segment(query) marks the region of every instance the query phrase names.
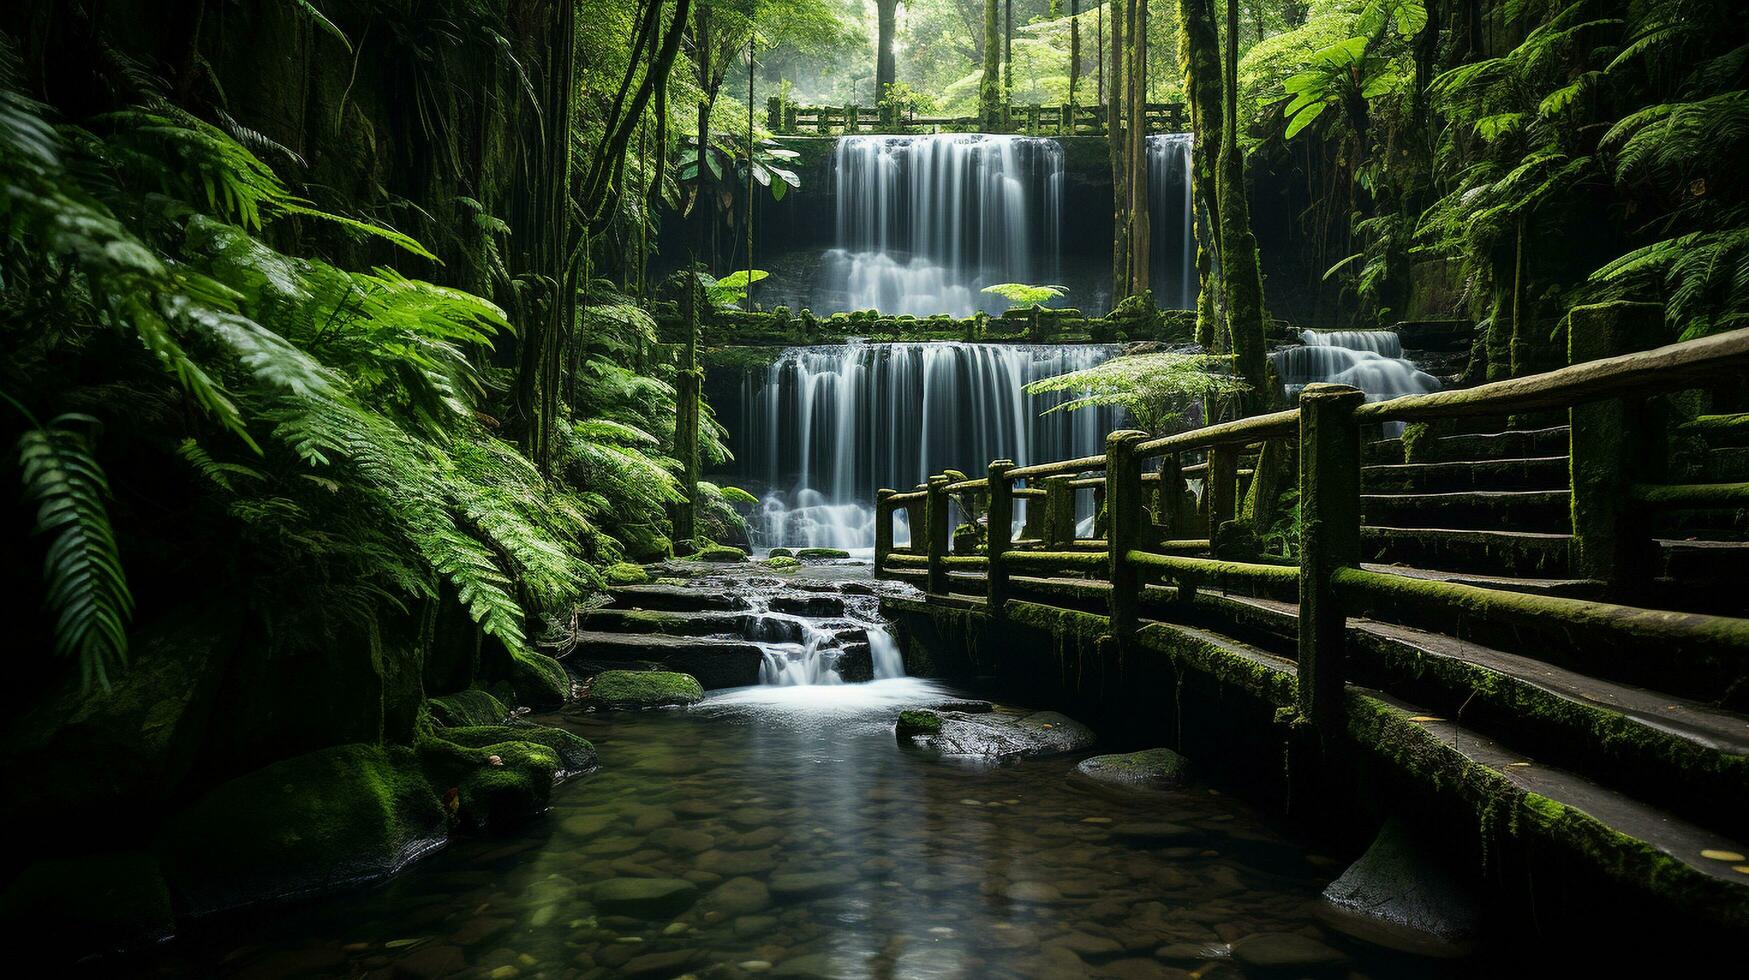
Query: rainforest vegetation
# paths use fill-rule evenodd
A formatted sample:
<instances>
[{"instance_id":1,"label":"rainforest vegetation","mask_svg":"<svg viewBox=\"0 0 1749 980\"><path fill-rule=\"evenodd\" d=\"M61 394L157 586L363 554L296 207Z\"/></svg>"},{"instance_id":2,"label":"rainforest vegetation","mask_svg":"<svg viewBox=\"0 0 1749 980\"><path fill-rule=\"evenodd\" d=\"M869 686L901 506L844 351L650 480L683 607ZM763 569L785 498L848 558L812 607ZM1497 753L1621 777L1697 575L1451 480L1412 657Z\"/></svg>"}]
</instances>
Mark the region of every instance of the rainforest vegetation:
<instances>
[{"instance_id":1,"label":"rainforest vegetation","mask_svg":"<svg viewBox=\"0 0 1749 980\"><path fill-rule=\"evenodd\" d=\"M1196 402L1232 418L1286 407L1266 354L1312 302L1331 326L1371 327L1424 316L1474 321L1468 381L1513 378L1566 364L1568 309L1619 298L1660 304L1670 340L1716 335L1749 319L1749 23L1728 0L271 0L17 0L0 13L0 436L10 474L0 535L11 618L3 830L13 843L0 870L12 921L52 925L79 954L134 947L167 934L175 917L324 891L399 869L428 840L490 831L542 810L554 775L593 766L589 744L558 728L501 726L518 707L554 709L574 695L565 666L584 614L673 559L739 557L761 499L729 481L738 432L705 394L700 348L735 343L735 317L769 313L762 221L833 176L768 114L772 102L1002 121L1005 106L1098 106L1100 148L1068 158L1110 188L1112 300L1182 349L1138 351L1027 390L1071 393L1065 409L1116 410L1153 435L1180 430ZM1154 310L1146 153L1149 103L1180 104L1194 139L1195 312L1173 319ZM991 285L1017 316L1077 299L1046 282ZM1291 475L1255 515L1278 539L1292 520ZM287 818L264 792L294 783L311 787Z\"/></svg>"}]
</instances>

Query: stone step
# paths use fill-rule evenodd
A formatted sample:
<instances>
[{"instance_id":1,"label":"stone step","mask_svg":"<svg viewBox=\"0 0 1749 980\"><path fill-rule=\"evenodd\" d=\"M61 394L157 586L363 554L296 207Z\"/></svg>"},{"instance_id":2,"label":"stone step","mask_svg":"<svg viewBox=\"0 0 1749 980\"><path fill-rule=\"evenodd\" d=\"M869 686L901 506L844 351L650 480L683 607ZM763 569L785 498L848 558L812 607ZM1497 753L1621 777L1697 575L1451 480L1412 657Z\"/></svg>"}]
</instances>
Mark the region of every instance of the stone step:
<instances>
[{"instance_id":1,"label":"stone step","mask_svg":"<svg viewBox=\"0 0 1749 980\"><path fill-rule=\"evenodd\" d=\"M1367 493L1443 492L1474 490L1567 490L1569 485L1568 456L1549 456L1523 459L1368 465L1362 468L1362 487Z\"/></svg>"},{"instance_id":2,"label":"stone step","mask_svg":"<svg viewBox=\"0 0 1749 980\"><path fill-rule=\"evenodd\" d=\"M1569 494L1566 490L1526 490L1522 491L1466 491L1439 493L1379 494L1368 493L1361 496L1364 519L1369 524L1391 527L1461 528L1472 527L1484 529L1507 528L1514 530L1557 533L1570 531Z\"/></svg>"},{"instance_id":3,"label":"stone step","mask_svg":"<svg viewBox=\"0 0 1749 980\"><path fill-rule=\"evenodd\" d=\"M1693 480L1684 482L1734 482L1749 481L1749 447L1719 447L1709 449L1701 459L1698 473Z\"/></svg>"},{"instance_id":4,"label":"stone step","mask_svg":"<svg viewBox=\"0 0 1749 980\"><path fill-rule=\"evenodd\" d=\"M1540 745L1519 734L1508 743L1470 727L1467 711L1462 725L1452 720L1460 714L1355 684L1347 685L1345 735L1353 746L1396 775L1435 793L1441 805L1468 810L1476 825L1523 850L1563 855L1570 867L1590 867L1610 886L1628 889L1716 927L1738 930L1749 911L1749 875L1735 870L1747 848L1739 830L1720 832L1669 810L1661 799L1641 797L1546 760ZM1171 658L1178 669L1200 671L1285 707L1292 701L1294 666L1288 658L1209 629L1153 623L1138 632L1137 643ZM1698 713L1685 716L1683 733L1660 733L1661 721L1619 714L1632 733L1666 741L1613 747L1609 751L1643 754L1668 767L1657 749L1678 746L1735 761L1739 739L1714 730L1721 719ZM1228 601L1216 596L1199 596L1198 603ZM1279 614L1293 608L1282 602Z\"/></svg>"},{"instance_id":5,"label":"stone step","mask_svg":"<svg viewBox=\"0 0 1749 980\"><path fill-rule=\"evenodd\" d=\"M1362 466L1381 465L1399 465L1404 463L1405 459L1404 447L1400 439L1394 437L1365 442L1362 446Z\"/></svg>"},{"instance_id":6,"label":"stone step","mask_svg":"<svg viewBox=\"0 0 1749 980\"><path fill-rule=\"evenodd\" d=\"M612 587L608 590L614 605L620 608L682 612L723 611L739 611L749 609L749 604L745 599L726 590L706 588L694 585L669 585L648 584Z\"/></svg>"},{"instance_id":7,"label":"stone step","mask_svg":"<svg viewBox=\"0 0 1749 980\"><path fill-rule=\"evenodd\" d=\"M1508 430L1499 432L1463 434L1434 437L1418 450L1418 462L1437 462L1539 458L1567 455L1569 427L1564 424L1545 428Z\"/></svg>"},{"instance_id":8,"label":"stone step","mask_svg":"<svg viewBox=\"0 0 1749 980\"><path fill-rule=\"evenodd\" d=\"M676 636L744 636L751 615L747 613L710 610L683 612L648 609L629 609L609 607L589 610L583 613L580 620L582 628L589 631L635 634L658 634Z\"/></svg>"},{"instance_id":9,"label":"stone step","mask_svg":"<svg viewBox=\"0 0 1749 980\"><path fill-rule=\"evenodd\" d=\"M1529 578L1565 578L1568 574L1571 536L1566 534L1518 531L1384 526L1364 526L1360 529L1363 561L1420 568L1471 572Z\"/></svg>"},{"instance_id":10,"label":"stone step","mask_svg":"<svg viewBox=\"0 0 1749 980\"><path fill-rule=\"evenodd\" d=\"M1348 622L1348 665L1356 684L1390 690L1425 707L1430 715L1461 719L1465 727L1534 752L1533 764L1556 764L1678 813L1700 825L1729 833L1749 824L1749 717L1665 693L1594 677L1534 658L1394 623L1356 617ZM1211 595L1197 598L1201 615L1225 620L1250 640L1269 649L1292 650L1298 620L1296 604L1255 598Z\"/></svg>"},{"instance_id":11,"label":"stone step","mask_svg":"<svg viewBox=\"0 0 1749 980\"><path fill-rule=\"evenodd\" d=\"M577 646L567 660L586 663L592 667L600 665L651 667L691 674L708 690L757 684L760 665L764 662L763 651L754 643L730 638L673 636L654 634L631 634L597 631L581 631L576 634Z\"/></svg>"}]
</instances>

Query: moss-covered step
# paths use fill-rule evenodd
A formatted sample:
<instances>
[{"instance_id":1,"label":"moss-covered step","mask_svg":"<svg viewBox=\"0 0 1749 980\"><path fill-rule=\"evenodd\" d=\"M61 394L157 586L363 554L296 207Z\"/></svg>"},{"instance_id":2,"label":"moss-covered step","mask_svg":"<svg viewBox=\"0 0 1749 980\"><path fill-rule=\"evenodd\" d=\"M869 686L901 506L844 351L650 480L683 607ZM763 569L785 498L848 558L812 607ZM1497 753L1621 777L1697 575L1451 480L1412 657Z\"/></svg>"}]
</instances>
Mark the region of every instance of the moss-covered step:
<instances>
[{"instance_id":1,"label":"moss-covered step","mask_svg":"<svg viewBox=\"0 0 1749 980\"><path fill-rule=\"evenodd\" d=\"M699 587L694 585L647 584L609 588L609 593L616 608L686 612L711 611L742 611L749 607L744 599L725 590Z\"/></svg>"},{"instance_id":2,"label":"moss-covered step","mask_svg":"<svg viewBox=\"0 0 1749 980\"><path fill-rule=\"evenodd\" d=\"M1569 578L1571 534L1527 531L1384 526L1362 526L1360 530L1363 560L1418 568L1473 572L1527 578L1544 577Z\"/></svg>"},{"instance_id":3,"label":"moss-covered step","mask_svg":"<svg viewBox=\"0 0 1749 980\"><path fill-rule=\"evenodd\" d=\"M663 671L608 670L599 673L585 681L585 691L579 702L586 708L609 710L640 709L694 705L703 698L704 688L696 678L686 673Z\"/></svg>"},{"instance_id":4,"label":"moss-covered step","mask_svg":"<svg viewBox=\"0 0 1749 980\"><path fill-rule=\"evenodd\" d=\"M1509 529L1550 533L1566 533L1571 531L1570 496L1566 490L1488 491L1395 494L1365 493L1361 496L1364 519L1370 525L1396 527Z\"/></svg>"},{"instance_id":5,"label":"moss-covered step","mask_svg":"<svg viewBox=\"0 0 1749 980\"><path fill-rule=\"evenodd\" d=\"M1533 429L1516 429L1490 433L1476 433L1436 436L1417 445L1410 462L1474 461L1557 456L1566 456L1569 449L1569 427L1564 425Z\"/></svg>"},{"instance_id":6,"label":"moss-covered step","mask_svg":"<svg viewBox=\"0 0 1749 980\"><path fill-rule=\"evenodd\" d=\"M217 786L185 810L167 819L158 847L171 888L190 913L198 915L265 902L324 894L388 876L446 842L447 824L443 810L412 749L350 743L280 761Z\"/></svg>"},{"instance_id":7,"label":"moss-covered step","mask_svg":"<svg viewBox=\"0 0 1749 980\"><path fill-rule=\"evenodd\" d=\"M742 640L710 637L693 637L584 631L576 634L577 648L572 658L594 663L631 665L642 668L654 667L692 675L707 689L756 685L764 654L757 645Z\"/></svg>"},{"instance_id":8,"label":"moss-covered step","mask_svg":"<svg viewBox=\"0 0 1749 980\"><path fill-rule=\"evenodd\" d=\"M626 633L660 634L678 636L743 635L749 618L747 613L708 610L688 612L642 609L610 608L588 610L581 616L581 625L584 630Z\"/></svg>"},{"instance_id":9,"label":"moss-covered step","mask_svg":"<svg viewBox=\"0 0 1749 980\"><path fill-rule=\"evenodd\" d=\"M1362 488L1369 493L1414 493L1477 490L1567 490L1569 481L1569 461L1564 455L1521 459L1366 465L1362 469Z\"/></svg>"}]
</instances>

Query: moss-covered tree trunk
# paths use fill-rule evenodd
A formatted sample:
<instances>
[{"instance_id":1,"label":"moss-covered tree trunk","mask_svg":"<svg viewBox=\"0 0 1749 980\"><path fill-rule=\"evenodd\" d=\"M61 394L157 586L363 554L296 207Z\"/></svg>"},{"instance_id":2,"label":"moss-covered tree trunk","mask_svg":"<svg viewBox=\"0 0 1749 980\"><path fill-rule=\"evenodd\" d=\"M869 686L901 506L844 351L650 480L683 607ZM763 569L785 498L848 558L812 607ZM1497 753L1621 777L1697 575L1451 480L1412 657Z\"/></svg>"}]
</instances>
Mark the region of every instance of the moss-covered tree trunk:
<instances>
[{"instance_id":1,"label":"moss-covered tree trunk","mask_svg":"<svg viewBox=\"0 0 1749 980\"><path fill-rule=\"evenodd\" d=\"M1254 414L1265 409L1271 399L1267 375L1265 344L1265 313L1257 244L1250 223L1243 151L1238 144L1236 124L1237 118L1238 0L1228 0L1225 77L1225 132L1219 152L1216 197L1220 214L1221 270L1229 333L1238 373L1252 390L1241 402L1242 414Z\"/></svg>"},{"instance_id":2,"label":"moss-covered tree trunk","mask_svg":"<svg viewBox=\"0 0 1749 980\"><path fill-rule=\"evenodd\" d=\"M898 0L877 0L877 52L875 78L875 92L880 108L882 122L889 125L894 121L895 108L887 104L890 94L889 90L896 80L896 59L894 49L894 37L896 30L896 15Z\"/></svg>"},{"instance_id":3,"label":"moss-covered tree trunk","mask_svg":"<svg viewBox=\"0 0 1749 980\"><path fill-rule=\"evenodd\" d=\"M1124 14L1117 1L1113 0L1110 36L1110 81L1106 89L1106 124L1113 190L1113 240L1112 273L1114 304L1128 296L1128 231L1130 186L1126 176L1127 155L1124 143L1124 122L1125 90L1121 80L1125 74L1124 55Z\"/></svg>"},{"instance_id":4,"label":"moss-covered tree trunk","mask_svg":"<svg viewBox=\"0 0 1749 980\"><path fill-rule=\"evenodd\" d=\"M1131 185L1128 197L1127 295L1141 295L1149 290L1151 224L1148 195L1147 138L1147 96L1148 0L1128 0L1129 22L1126 29L1131 42L1128 54L1126 151L1128 158L1127 176Z\"/></svg>"},{"instance_id":5,"label":"moss-covered tree trunk","mask_svg":"<svg viewBox=\"0 0 1749 980\"><path fill-rule=\"evenodd\" d=\"M999 126L1001 92L1000 81L1001 60L999 8L996 0L984 0L983 68L979 91L979 114L986 130L995 131Z\"/></svg>"},{"instance_id":6,"label":"moss-covered tree trunk","mask_svg":"<svg viewBox=\"0 0 1749 980\"><path fill-rule=\"evenodd\" d=\"M1212 351L1217 345L1218 323L1217 290L1211 282L1218 251L1219 211L1216 190L1215 169L1223 134L1223 116L1220 47L1211 0L1178 0L1179 32L1179 62L1183 70L1194 143L1192 157L1192 195L1203 219L1193 222L1197 245L1196 265L1199 282L1196 327L1196 341Z\"/></svg>"},{"instance_id":7,"label":"moss-covered tree trunk","mask_svg":"<svg viewBox=\"0 0 1749 980\"><path fill-rule=\"evenodd\" d=\"M1074 115L1077 104L1077 93L1081 63L1081 48L1078 17L1079 13L1079 0L1070 0L1070 56L1068 86L1068 100L1070 108L1069 123L1066 135L1074 135Z\"/></svg>"}]
</instances>

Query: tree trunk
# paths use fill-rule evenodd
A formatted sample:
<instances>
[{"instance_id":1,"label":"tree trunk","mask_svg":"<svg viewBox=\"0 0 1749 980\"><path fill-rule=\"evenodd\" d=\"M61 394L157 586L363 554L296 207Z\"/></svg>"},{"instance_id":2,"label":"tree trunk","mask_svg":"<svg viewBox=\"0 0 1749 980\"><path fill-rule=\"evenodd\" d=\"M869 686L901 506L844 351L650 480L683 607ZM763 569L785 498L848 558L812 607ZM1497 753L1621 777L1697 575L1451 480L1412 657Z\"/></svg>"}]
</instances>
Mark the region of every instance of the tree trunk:
<instances>
[{"instance_id":1,"label":"tree trunk","mask_svg":"<svg viewBox=\"0 0 1749 980\"><path fill-rule=\"evenodd\" d=\"M1129 183L1126 177L1127 156L1124 144L1124 87L1121 83L1124 73L1124 17L1117 0L1112 0L1113 16L1110 20L1110 79L1107 87L1106 114L1108 147L1111 164L1114 210L1112 272L1114 306L1128 296Z\"/></svg>"},{"instance_id":2,"label":"tree trunk","mask_svg":"<svg viewBox=\"0 0 1749 980\"><path fill-rule=\"evenodd\" d=\"M889 97L889 89L896 80L896 62L894 46L898 0L877 0L878 33L875 84L876 101L880 108L882 122L891 125L894 109L886 104Z\"/></svg>"},{"instance_id":3,"label":"tree trunk","mask_svg":"<svg viewBox=\"0 0 1749 980\"><path fill-rule=\"evenodd\" d=\"M1259 413L1273 399L1267 376L1263 296L1256 240L1250 225L1243 153L1237 141L1237 68L1238 0L1227 0L1225 133L1220 149L1217 194L1221 226L1221 268L1232 347L1239 375L1252 389L1241 401L1243 415Z\"/></svg>"},{"instance_id":4,"label":"tree trunk","mask_svg":"<svg viewBox=\"0 0 1749 980\"><path fill-rule=\"evenodd\" d=\"M1005 18L1005 32L1003 53L1004 73L1003 103L1005 107L1012 105L1013 95L1013 0L1004 0Z\"/></svg>"},{"instance_id":5,"label":"tree trunk","mask_svg":"<svg viewBox=\"0 0 1749 980\"><path fill-rule=\"evenodd\" d=\"M1073 135L1074 111L1077 104L1077 90L1080 73L1081 52L1078 17L1079 13L1079 0L1071 0L1070 7L1071 31L1071 44L1068 89L1068 99L1070 107L1070 128L1069 135Z\"/></svg>"},{"instance_id":6,"label":"tree trunk","mask_svg":"<svg viewBox=\"0 0 1749 980\"><path fill-rule=\"evenodd\" d=\"M979 112L986 130L995 131L998 127L1001 92L1000 72L1001 68L1001 42L998 0L984 0L984 24L983 69L980 85Z\"/></svg>"},{"instance_id":7,"label":"tree trunk","mask_svg":"<svg viewBox=\"0 0 1749 980\"><path fill-rule=\"evenodd\" d=\"M1128 175L1130 184L1128 229L1129 241L1127 258L1129 295L1145 295L1149 289L1151 224L1148 195L1147 140L1147 78L1148 0L1128 0L1130 21L1126 29L1130 40L1128 79L1128 129L1127 133Z\"/></svg>"},{"instance_id":8,"label":"tree trunk","mask_svg":"<svg viewBox=\"0 0 1749 980\"><path fill-rule=\"evenodd\" d=\"M1192 157L1192 191L1194 200L1203 212L1205 220L1193 222L1197 244L1196 262L1199 281L1196 328L1196 341L1211 351L1217 347L1218 317L1216 302L1218 289L1210 282L1219 248L1219 213L1215 177L1217 160L1223 137L1222 81L1219 38L1210 0L1178 0L1179 22L1179 61L1183 69L1194 143Z\"/></svg>"}]
</instances>

